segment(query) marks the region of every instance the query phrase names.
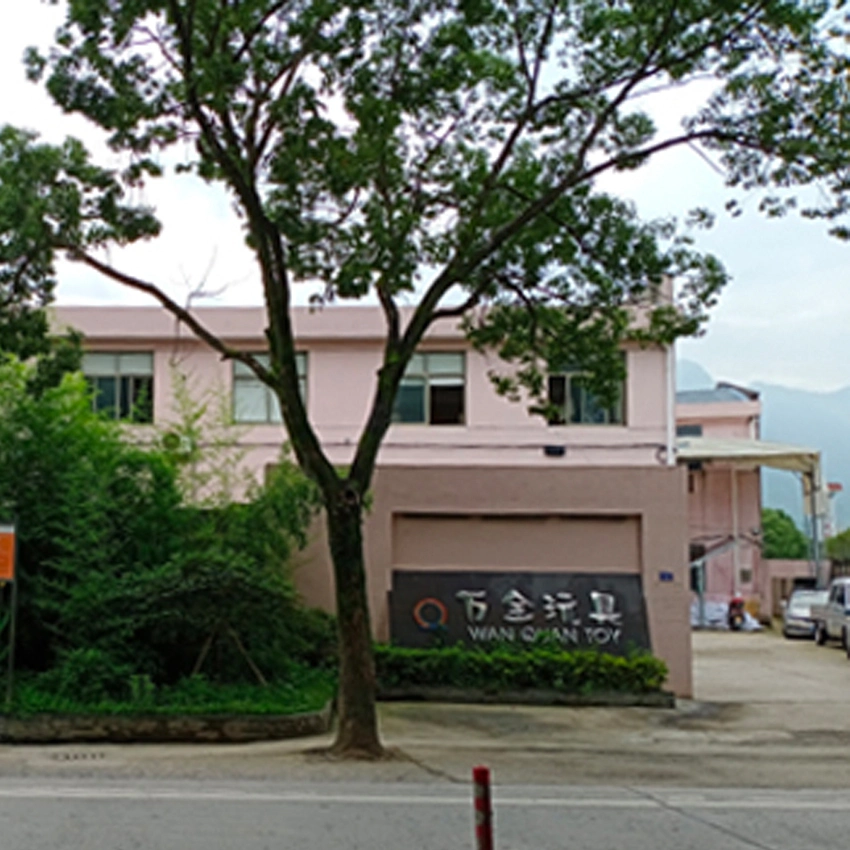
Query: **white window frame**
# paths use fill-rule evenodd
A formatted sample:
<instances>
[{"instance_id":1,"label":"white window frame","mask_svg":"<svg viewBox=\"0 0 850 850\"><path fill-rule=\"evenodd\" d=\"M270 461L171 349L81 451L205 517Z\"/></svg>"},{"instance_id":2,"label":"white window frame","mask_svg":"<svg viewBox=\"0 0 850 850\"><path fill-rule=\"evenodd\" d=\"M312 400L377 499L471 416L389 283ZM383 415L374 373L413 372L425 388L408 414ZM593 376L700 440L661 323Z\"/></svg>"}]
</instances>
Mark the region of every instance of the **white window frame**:
<instances>
[{"instance_id":1,"label":"white window frame","mask_svg":"<svg viewBox=\"0 0 850 850\"><path fill-rule=\"evenodd\" d=\"M394 406L392 422L399 425L425 425L439 427L462 426L466 423L467 411L467 386L466 373L467 363L466 352L454 350L417 351L412 357L401 380L401 386L407 384L421 386L423 393L423 410L424 418L420 420L402 420ZM431 387L440 386L460 386L462 390L462 401L459 421L450 423L432 423L431 396ZM459 365L455 370L439 366L440 359L446 357L457 358Z\"/></svg>"},{"instance_id":2,"label":"white window frame","mask_svg":"<svg viewBox=\"0 0 850 850\"><path fill-rule=\"evenodd\" d=\"M154 403L155 371L154 355L152 351L88 351L83 354L81 368L84 375L92 387L92 406L95 411L105 413L110 409L114 419L135 424L152 424L155 418ZM125 380L130 383L132 397L136 397L136 392L131 389L135 381L142 380L149 382L150 390L149 408L151 416L140 419L135 418L133 414L138 408L127 406L130 415L121 416L121 412L125 405L122 396ZM110 408L100 406L95 384L96 380L104 378L113 379L115 383L115 404Z\"/></svg>"}]
</instances>

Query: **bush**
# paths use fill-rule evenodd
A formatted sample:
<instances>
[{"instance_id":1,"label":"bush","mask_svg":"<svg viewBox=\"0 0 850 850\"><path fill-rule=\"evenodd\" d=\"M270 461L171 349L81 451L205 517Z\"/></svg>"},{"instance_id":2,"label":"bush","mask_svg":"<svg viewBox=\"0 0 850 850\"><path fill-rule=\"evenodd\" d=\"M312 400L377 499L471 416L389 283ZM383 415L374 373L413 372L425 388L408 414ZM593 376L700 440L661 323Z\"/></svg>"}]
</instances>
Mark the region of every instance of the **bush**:
<instances>
[{"instance_id":1,"label":"bush","mask_svg":"<svg viewBox=\"0 0 850 850\"><path fill-rule=\"evenodd\" d=\"M71 650L61 655L58 665L37 679L41 688L54 694L62 701L95 704L112 699L121 699L126 697L131 670L129 666L117 662L105 652L94 648Z\"/></svg>"},{"instance_id":2,"label":"bush","mask_svg":"<svg viewBox=\"0 0 850 850\"><path fill-rule=\"evenodd\" d=\"M635 651L624 657L611 655L593 650L564 650L545 647L531 647L523 651L512 647L500 647L488 651L457 646L439 649L414 649L379 644L375 649L377 679L380 686L386 688L420 686L483 689L489 692L543 689L572 694L608 692L648 693L660 690L668 674L665 663L645 652Z\"/></svg>"},{"instance_id":3,"label":"bush","mask_svg":"<svg viewBox=\"0 0 850 850\"><path fill-rule=\"evenodd\" d=\"M208 502L188 503L181 459L163 447L131 445L121 424L93 412L90 391L81 374L69 375L36 395L28 389L36 367L0 359L0 517L18 517L19 614L17 656L20 671L51 672L46 680L62 699L93 701L128 697L130 676L147 677L152 688L173 685L198 668L218 683L255 683L288 675L291 664L327 665L333 661L333 620L317 612L305 611L294 589L289 567L294 552L303 545L318 504L316 487L292 464L282 460L263 487L254 486L243 503L221 483ZM223 447L218 455L194 458L199 465L221 463L224 483L234 477ZM139 700L149 699L150 688L138 677L135 687ZM195 489L203 489L211 480L205 476ZM191 445L206 446L200 438Z\"/></svg>"},{"instance_id":4,"label":"bush","mask_svg":"<svg viewBox=\"0 0 850 850\"><path fill-rule=\"evenodd\" d=\"M40 714L97 714L120 715L151 714L292 714L321 710L335 693L336 679L332 671L314 670L298 665L291 665L287 676L264 687L255 684L217 685L201 675L186 677L173 685L156 688L148 676L122 673L120 679L108 678L103 687L86 688L74 674L70 676L69 687L62 688L58 683L62 676L57 668L39 676L23 677L16 690L12 711L17 716ZM99 668L99 664L92 655L83 661L77 658L69 665L78 670Z\"/></svg>"}]
</instances>

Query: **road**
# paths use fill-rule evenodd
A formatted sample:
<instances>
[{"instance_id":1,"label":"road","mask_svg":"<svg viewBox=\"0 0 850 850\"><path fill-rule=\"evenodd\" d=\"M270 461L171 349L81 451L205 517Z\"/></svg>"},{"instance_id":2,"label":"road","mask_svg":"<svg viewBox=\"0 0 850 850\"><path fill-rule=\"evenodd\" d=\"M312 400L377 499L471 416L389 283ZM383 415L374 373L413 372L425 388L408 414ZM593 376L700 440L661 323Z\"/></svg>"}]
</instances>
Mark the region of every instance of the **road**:
<instances>
[{"instance_id":1,"label":"road","mask_svg":"<svg viewBox=\"0 0 850 850\"><path fill-rule=\"evenodd\" d=\"M334 761L319 749L329 737L228 746L173 746L89 745L0 747L0 850L338 850L472 849L470 768L480 762L494 769L498 850L745 850L845 850L850 810L850 664L841 650L787 641L770 634L696 634L696 701L683 701L674 709L587 709L387 703L380 707L382 733L394 757L375 763Z\"/></svg>"},{"instance_id":2,"label":"road","mask_svg":"<svg viewBox=\"0 0 850 850\"><path fill-rule=\"evenodd\" d=\"M470 790L456 785L318 784L171 782L99 783L90 781L41 783L32 780L0 783L0 841L4 850L299 850L397 850L424 847L434 850L469 850L473 847ZM668 788L507 786L495 788L496 846L501 850L718 850L846 850L850 801L843 792L804 793L738 789L732 792Z\"/></svg>"}]
</instances>

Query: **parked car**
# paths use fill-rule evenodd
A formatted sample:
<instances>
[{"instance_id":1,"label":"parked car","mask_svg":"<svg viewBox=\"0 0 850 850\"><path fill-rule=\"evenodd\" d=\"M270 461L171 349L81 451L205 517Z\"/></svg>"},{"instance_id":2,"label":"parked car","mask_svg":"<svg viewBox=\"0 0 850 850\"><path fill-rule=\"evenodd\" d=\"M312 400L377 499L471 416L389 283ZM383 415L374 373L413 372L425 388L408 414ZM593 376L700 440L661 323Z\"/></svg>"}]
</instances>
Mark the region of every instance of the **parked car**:
<instances>
[{"instance_id":1,"label":"parked car","mask_svg":"<svg viewBox=\"0 0 850 850\"><path fill-rule=\"evenodd\" d=\"M828 590L796 589L791 594L784 608L783 615L783 634L786 638L797 637L813 638L815 634L816 628L816 622L812 615L812 606L824 606L828 599Z\"/></svg>"},{"instance_id":2,"label":"parked car","mask_svg":"<svg viewBox=\"0 0 850 850\"><path fill-rule=\"evenodd\" d=\"M841 577L833 580L829 585L827 602L820 605L813 605L811 609L811 615L815 623L815 638L818 645L823 645L829 640L838 640L846 648L850 647L848 639L848 614L850 614L850 577Z\"/></svg>"}]
</instances>

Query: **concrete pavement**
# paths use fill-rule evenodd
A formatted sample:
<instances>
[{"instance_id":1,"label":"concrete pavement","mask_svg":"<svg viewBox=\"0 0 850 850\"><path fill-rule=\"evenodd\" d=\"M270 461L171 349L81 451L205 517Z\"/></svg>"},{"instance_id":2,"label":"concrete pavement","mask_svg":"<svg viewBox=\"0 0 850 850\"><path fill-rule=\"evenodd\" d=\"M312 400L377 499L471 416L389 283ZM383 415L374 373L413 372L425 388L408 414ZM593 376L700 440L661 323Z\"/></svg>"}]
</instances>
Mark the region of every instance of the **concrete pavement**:
<instances>
[{"instance_id":1,"label":"concrete pavement","mask_svg":"<svg viewBox=\"0 0 850 850\"><path fill-rule=\"evenodd\" d=\"M152 777L297 781L347 781L405 783L441 780L467 784L471 765L481 762L491 765L500 784L636 785L705 787L846 788L850 783L850 663L840 649L783 639L772 633L695 633L696 700L680 702L675 709L607 708L557 708L397 703L380 707L382 733L391 757L378 763L347 763L332 760L320 750L331 740L327 737L247 745L0 747L0 777L23 776L113 778Z\"/></svg>"}]
</instances>

